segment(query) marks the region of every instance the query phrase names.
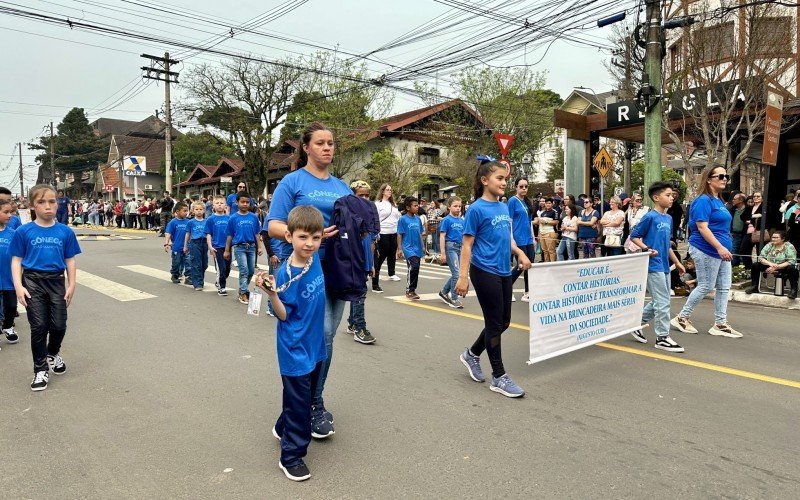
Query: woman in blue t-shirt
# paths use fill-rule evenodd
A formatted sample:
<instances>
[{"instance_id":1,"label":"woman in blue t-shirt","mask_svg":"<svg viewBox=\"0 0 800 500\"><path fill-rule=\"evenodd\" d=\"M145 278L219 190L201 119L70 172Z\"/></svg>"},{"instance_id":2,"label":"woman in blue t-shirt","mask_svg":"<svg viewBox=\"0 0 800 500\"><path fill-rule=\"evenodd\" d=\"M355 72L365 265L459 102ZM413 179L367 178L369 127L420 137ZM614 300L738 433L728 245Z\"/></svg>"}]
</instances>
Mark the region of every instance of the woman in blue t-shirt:
<instances>
[{"instance_id":1,"label":"woman in blue t-shirt","mask_svg":"<svg viewBox=\"0 0 800 500\"><path fill-rule=\"evenodd\" d=\"M510 217L512 218L513 238L518 248L523 251L530 261L533 262L535 255L535 247L532 227L531 224L531 214L535 212L531 201L527 198L527 194L529 183L527 177L521 177L517 179L515 184L516 192L515 196L511 197L507 204ZM528 302L529 285L528 282L528 273L525 273L518 267L512 271L512 285L518 278L522 274L524 278L524 293L521 299L524 302Z\"/></svg>"},{"instance_id":2,"label":"woman in blue t-shirt","mask_svg":"<svg viewBox=\"0 0 800 500\"><path fill-rule=\"evenodd\" d=\"M689 318L697 304L714 289L715 323L708 331L711 335L739 338L743 335L731 327L727 321L727 312L728 296L732 280L731 251L732 244L730 230L732 217L719 195L725 188L730 177L723 166L713 166L705 169L701 175L698 197L692 202L689 212L689 254L693 259L697 273L697 285L688 298L679 315L671 320L671 325L683 333L699 333L691 323Z\"/></svg>"},{"instance_id":3,"label":"woman in blue t-shirt","mask_svg":"<svg viewBox=\"0 0 800 500\"><path fill-rule=\"evenodd\" d=\"M307 205L314 206L322 213L325 227L323 231L323 243L318 253L321 264L325 259L325 240L338 234L338 228L330 225L335 200L353 193L348 185L330 173L329 167L332 163L335 145L332 131L322 123L316 122L306 127L301 138L300 158L298 162L298 170L285 176L278 185L274 194L267 219L270 237L280 242L279 250L281 259L291 255L292 247L285 240L289 212L296 206ZM322 439L334 434L333 417L325 408L322 396L332 357L333 338L341 321L346 302L327 294L325 312L325 339L328 357L323 363L312 404L312 434L315 438Z\"/></svg>"},{"instance_id":4,"label":"woman in blue t-shirt","mask_svg":"<svg viewBox=\"0 0 800 500\"><path fill-rule=\"evenodd\" d=\"M460 360L467 368L470 377L477 382L486 381L480 366L480 355L486 350L492 367L492 381L489 389L509 397L522 397L525 393L506 373L503 364L501 350L501 334L510 326L512 290L511 259L512 253L517 257L520 270L530 269L531 263L526 254L516 245L512 236L512 225L507 206L498 201L505 191L507 180L507 168L494 160L478 166L474 183L474 196L476 200L467 211L463 234L460 269L455 291L463 297L467 295L470 277L484 316L485 327L472 346L461 353Z\"/></svg>"}]
</instances>

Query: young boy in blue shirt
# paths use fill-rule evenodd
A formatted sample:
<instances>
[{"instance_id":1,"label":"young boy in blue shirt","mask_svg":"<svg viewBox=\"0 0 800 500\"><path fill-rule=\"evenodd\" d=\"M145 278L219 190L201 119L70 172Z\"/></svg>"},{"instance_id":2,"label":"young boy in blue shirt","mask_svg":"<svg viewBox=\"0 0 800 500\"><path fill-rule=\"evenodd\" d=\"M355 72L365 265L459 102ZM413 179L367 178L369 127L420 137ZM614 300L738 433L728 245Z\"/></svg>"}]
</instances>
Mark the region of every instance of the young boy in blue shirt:
<instances>
[{"instance_id":1,"label":"young boy in blue shirt","mask_svg":"<svg viewBox=\"0 0 800 500\"><path fill-rule=\"evenodd\" d=\"M650 253L647 281L647 290L653 299L644 308L642 316L642 324L654 320L654 328L657 338L654 348L676 353L683 353L684 349L669 337L670 323L670 260L682 275L686 270L670 246L670 240L672 232L672 217L665 212L672 205L674 194L670 183L658 181L650 186L648 193L654 204L654 210L648 211L636 225L630 235L631 241L641 249ZM647 340L641 330L634 330L632 335L636 341L646 344Z\"/></svg>"},{"instance_id":2,"label":"young boy in blue shirt","mask_svg":"<svg viewBox=\"0 0 800 500\"><path fill-rule=\"evenodd\" d=\"M2 321L2 332L10 345L18 342L19 338L14 328L14 324L17 307L17 299L12 277L10 246L15 230L9 224L12 219L13 210L12 201L5 199L0 199L0 321Z\"/></svg>"},{"instance_id":3,"label":"young boy in blue shirt","mask_svg":"<svg viewBox=\"0 0 800 500\"><path fill-rule=\"evenodd\" d=\"M188 214L188 207L183 201L175 204L173 213L175 217L170 220L166 227L165 232L166 237L164 247L165 252L171 252L171 270L170 268L171 279L173 283L180 283L181 276L185 275L186 267L186 255L183 250L184 241L188 222L186 218ZM190 284L191 282L189 277L185 277L184 284Z\"/></svg>"},{"instance_id":4,"label":"young boy in blue shirt","mask_svg":"<svg viewBox=\"0 0 800 500\"><path fill-rule=\"evenodd\" d=\"M231 260L225 258L224 254L227 238L228 224L230 216L226 214L226 199L222 196L215 196L212 203L213 209L213 213L210 217L206 219L205 228L206 237L210 255L214 258L215 267L217 275L215 283L219 296L227 296L226 286L231 267Z\"/></svg>"},{"instance_id":5,"label":"young boy in blue shirt","mask_svg":"<svg viewBox=\"0 0 800 500\"><path fill-rule=\"evenodd\" d=\"M262 252L259 240L260 223L257 216L250 211L250 195L244 191L240 191L237 195L237 202L238 212L230 216L228 227L228 233L224 255L227 260L231 258L231 248L239 269L239 290L238 299L240 303L248 304L249 298L249 283L255 272L256 264L256 253L260 256Z\"/></svg>"},{"instance_id":6,"label":"young boy in blue shirt","mask_svg":"<svg viewBox=\"0 0 800 500\"><path fill-rule=\"evenodd\" d=\"M324 336L325 308L325 282L317 252L322 242L323 220L321 212L312 206L305 205L294 208L288 214L286 240L292 247L292 253L280 266L275 276L271 276L266 272L260 272L256 277L256 285L265 290L278 320L276 340L278 361L283 385L282 412L272 430L273 435L281 441L281 452L279 467L289 479L300 482L311 476L304 460L312 436L311 413L312 399L317 385L323 361L328 357Z\"/></svg>"},{"instance_id":7,"label":"young boy in blue shirt","mask_svg":"<svg viewBox=\"0 0 800 500\"><path fill-rule=\"evenodd\" d=\"M205 214L205 204L201 201L197 201L192 204L192 210L194 217L187 223L183 249L184 253L188 255L188 260L191 282L196 291L203 291L204 287L204 277L208 264L208 258L207 253L208 249L205 232L206 222L204 218Z\"/></svg>"},{"instance_id":8,"label":"young boy in blue shirt","mask_svg":"<svg viewBox=\"0 0 800 500\"><path fill-rule=\"evenodd\" d=\"M404 202L406 210L406 214L401 217L398 223L397 233L398 237L398 245L397 258L405 257L408 269L407 279L406 298L410 300L419 300L420 298L416 291L418 280L420 265L420 260L424 253L422 242L424 231L420 218L417 215L419 208L418 200L414 197L407 197Z\"/></svg>"},{"instance_id":9,"label":"young boy in blue shirt","mask_svg":"<svg viewBox=\"0 0 800 500\"><path fill-rule=\"evenodd\" d=\"M460 257L464 226L464 219L461 215L462 199L455 196L448 199L449 214L441 222L439 231L440 247L443 251L440 257L440 263L447 263L451 272L451 277L446 280L443 288L439 293L440 299L452 308L462 309L463 305L459 299L455 289L460 269Z\"/></svg>"}]
</instances>

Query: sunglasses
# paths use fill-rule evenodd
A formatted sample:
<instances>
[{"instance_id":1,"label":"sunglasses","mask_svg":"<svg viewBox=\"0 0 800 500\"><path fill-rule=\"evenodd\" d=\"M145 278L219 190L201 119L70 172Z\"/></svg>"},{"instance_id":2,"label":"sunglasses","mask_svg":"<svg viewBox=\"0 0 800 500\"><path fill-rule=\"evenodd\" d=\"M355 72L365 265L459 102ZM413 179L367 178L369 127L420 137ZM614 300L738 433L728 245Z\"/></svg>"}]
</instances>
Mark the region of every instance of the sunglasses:
<instances>
[{"instance_id":1,"label":"sunglasses","mask_svg":"<svg viewBox=\"0 0 800 500\"><path fill-rule=\"evenodd\" d=\"M726 181L730 180L730 175L726 174L714 174L716 175L711 175L710 178L715 179L722 180L726 180Z\"/></svg>"}]
</instances>

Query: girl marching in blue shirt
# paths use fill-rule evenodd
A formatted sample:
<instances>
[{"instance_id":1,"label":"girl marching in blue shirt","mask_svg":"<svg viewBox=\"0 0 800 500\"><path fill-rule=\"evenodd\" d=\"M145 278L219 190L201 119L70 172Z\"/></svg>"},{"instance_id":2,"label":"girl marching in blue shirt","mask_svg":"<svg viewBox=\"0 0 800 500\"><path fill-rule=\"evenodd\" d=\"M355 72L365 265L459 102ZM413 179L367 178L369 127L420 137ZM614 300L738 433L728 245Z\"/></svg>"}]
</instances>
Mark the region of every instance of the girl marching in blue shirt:
<instances>
[{"instance_id":1,"label":"girl marching in blue shirt","mask_svg":"<svg viewBox=\"0 0 800 500\"><path fill-rule=\"evenodd\" d=\"M467 295L471 278L484 318L485 326L473 345L461 354L460 360L467 368L470 377L477 382L486 381L480 366L480 355L486 350L492 367L491 390L512 398L524 396L525 392L508 376L503 365L501 349L501 334L510 326L511 314L512 286L511 259L512 253L517 257L520 270L530 269L531 263L525 252L518 248L512 237L512 223L507 206L499 201L506 188L508 174L506 168L496 161L488 161L478 167L474 183L474 196L476 200L467 210L462 244L460 272L456 287L457 293L463 297Z\"/></svg>"},{"instance_id":2,"label":"girl marching in blue shirt","mask_svg":"<svg viewBox=\"0 0 800 500\"><path fill-rule=\"evenodd\" d=\"M57 207L56 192L51 186L42 184L32 187L29 197L37 218L33 222L22 226L15 232L10 246L12 273L17 299L26 309L31 331L31 344L34 366L34 377L30 387L34 392L47 389L50 368L58 375L66 373L66 366L59 352L66 332L67 312L75 290L76 278L76 255L81 252L76 236L71 229L55 220ZM64 279L65 269L67 274L67 284Z\"/></svg>"}]
</instances>

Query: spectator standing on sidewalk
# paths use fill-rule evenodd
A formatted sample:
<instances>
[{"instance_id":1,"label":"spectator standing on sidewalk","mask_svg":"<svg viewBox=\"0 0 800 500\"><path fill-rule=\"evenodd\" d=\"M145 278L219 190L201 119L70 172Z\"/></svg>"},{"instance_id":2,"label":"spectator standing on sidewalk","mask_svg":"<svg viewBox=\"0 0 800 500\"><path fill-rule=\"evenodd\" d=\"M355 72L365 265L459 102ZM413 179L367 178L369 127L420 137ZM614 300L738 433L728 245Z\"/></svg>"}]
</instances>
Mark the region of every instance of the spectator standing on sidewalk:
<instances>
[{"instance_id":1,"label":"spectator standing on sidewalk","mask_svg":"<svg viewBox=\"0 0 800 500\"><path fill-rule=\"evenodd\" d=\"M167 225L172 217L173 208L175 204L175 202L171 197L169 192L165 192L163 198L160 203L159 208L161 209L160 218L160 231L159 236L163 237Z\"/></svg>"},{"instance_id":2,"label":"spectator standing on sidewalk","mask_svg":"<svg viewBox=\"0 0 800 500\"><path fill-rule=\"evenodd\" d=\"M752 250L757 244L752 242L752 235L758 233L761 228L761 220L763 212L762 197L761 192L755 191L752 196L753 202L752 206L747 206L739 218L744 222L746 234L743 237L737 252L743 256L742 258L745 268L750 269L752 265ZM736 251L736 246L733 250ZM757 248L757 254L759 249Z\"/></svg>"},{"instance_id":3,"label":"spectator standing on sidewalk","mask_svg":"<svg viewBox=\"0 0 800 500\"><path fill-rule=\"evenodd\" d=\"M742 263L742 259L737 250L741 247L742 240L746 234L746 226L741 217L746 208L746 196L742 193L736 193L731 200L731 205L728 209L732 217L731 228L731 233L732 247L737 253L733 255L732 262L732 266L737 266Z\"/></svg>"},{"instance_id":4,"label":"spectator standing on sidewalk","mask_svg":"<svg viewBox=\"0 0 800 500\"><path fill-rule=\"evenodd\" d=\"M692 202L689 212L689 254L694 261L697 273L697 286L690 294L679 315L671 320L671 325L683 333L699 333L690 321L690 317L698 303L714 289L716 293L714 297L715 323L707 332L712 335L739 338L743 335L731 327L727 320L727 307L732 278L731 233L730 235L731 216L720 197L730 178L723 166L712 166L705 169L701 175L697 199Z\"/></svg>"}]
</instances>

